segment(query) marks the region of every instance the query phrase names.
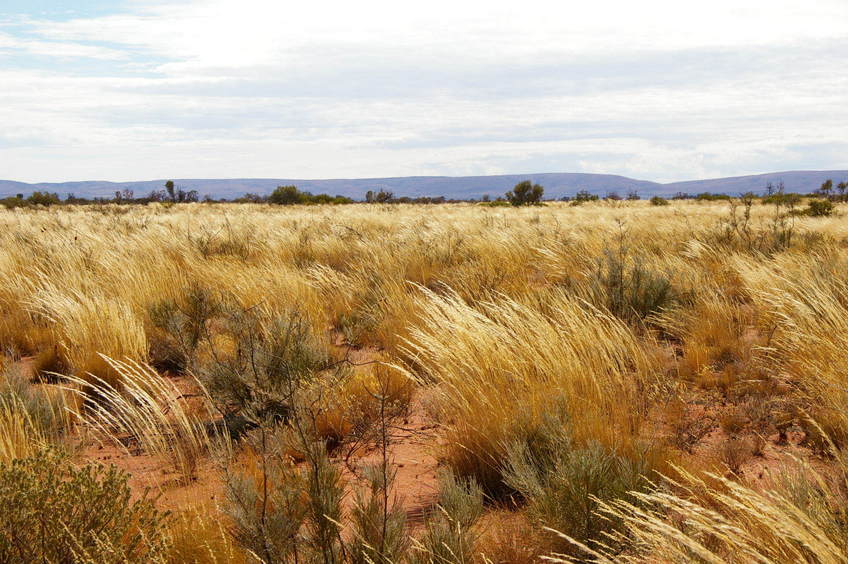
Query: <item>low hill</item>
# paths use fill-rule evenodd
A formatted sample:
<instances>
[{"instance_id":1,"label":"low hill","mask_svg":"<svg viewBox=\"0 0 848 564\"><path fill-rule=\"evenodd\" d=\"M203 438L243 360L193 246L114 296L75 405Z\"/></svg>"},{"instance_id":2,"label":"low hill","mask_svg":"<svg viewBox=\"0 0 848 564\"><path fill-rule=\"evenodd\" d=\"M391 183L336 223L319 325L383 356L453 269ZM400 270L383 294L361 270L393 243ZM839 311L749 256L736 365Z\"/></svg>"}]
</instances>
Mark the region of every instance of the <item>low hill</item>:
<instances>
[{"instance_id":1,"label":"low hill","mask_svg":"<svg viewBox=\"0 0 848 564\"><path fill-rule=\"evenodd\" d=\"M547 173L459 177L437 176L392 177L384 178L307 180L303 179L173 179L179 187L217 198L236 198L246 193L269 194L276 186L293 184L302 190L361 199L368 190L388 190L399 196L441 196L458 199L479 198L486 194L494 198L501 195L520 181L528 179L545 187L545 197L558 198L584 189L601 196L613 190L623 196L630 190L636 190L643 197L658 195L669 196L681 191L693 194L705 191L732 194L750 191L762 192L768 183L777 184L782 181L787 190L806 193L816 189L828 178L836 182L848 180L848 170L836 171L795 171L670 183L663 184L616 175L580 173ZM34 191L57 192L61 197L70 194L80 197L112 197L117 190L132 189L137 197L163 187L165 179L148 181L109 182L103 181L88 181L53 183L28 183L0 180L0 196L5 197L21 193L26 195Z\"/></svg>"}]
</instances>

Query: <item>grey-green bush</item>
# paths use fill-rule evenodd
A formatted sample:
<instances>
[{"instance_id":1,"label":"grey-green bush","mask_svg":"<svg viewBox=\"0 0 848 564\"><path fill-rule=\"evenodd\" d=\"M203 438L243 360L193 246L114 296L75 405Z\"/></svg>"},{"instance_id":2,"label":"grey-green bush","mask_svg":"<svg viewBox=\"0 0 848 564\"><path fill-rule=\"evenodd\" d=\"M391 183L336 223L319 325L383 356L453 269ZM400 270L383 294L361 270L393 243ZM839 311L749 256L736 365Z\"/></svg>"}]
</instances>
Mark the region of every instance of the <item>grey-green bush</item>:
<instances>
[{"instance_id":1,"label":"grey-green bush","mask_svg":"<svg viewBox=\"0 0 848 564\"><path fill-rule=\"evenodd\" d=\"M162 558L167 548L166 528L169 514L159 512L147 494L134 501L127 483L128 476L113 466L90 464L77 469L55 450L43 450L32 458L18 459L7 465L0 465L0 562L51 562L61 563L84 562L150 562Z\"/></svg>"},{"instance_id":2,"label":"grey-green bush","mask_svg":"<svg viewBox=\"0 0 848 564\"><path fill-rule=\"evenodd\" d=\"M603 534L619 527L616 522L596 514L599 501L627 498L627 493L644 487L648 484L642 476L651 470L647 463L626 458L595 442L579 447L573 444L568 428L551 419L537 437L509 445L504 471L506 482L526 500L529 515L541 525L557 530L591 547L606 540ZM571 551L573 546L551 535L552 550L565 553Z\"/></svg>"}]
</instances>

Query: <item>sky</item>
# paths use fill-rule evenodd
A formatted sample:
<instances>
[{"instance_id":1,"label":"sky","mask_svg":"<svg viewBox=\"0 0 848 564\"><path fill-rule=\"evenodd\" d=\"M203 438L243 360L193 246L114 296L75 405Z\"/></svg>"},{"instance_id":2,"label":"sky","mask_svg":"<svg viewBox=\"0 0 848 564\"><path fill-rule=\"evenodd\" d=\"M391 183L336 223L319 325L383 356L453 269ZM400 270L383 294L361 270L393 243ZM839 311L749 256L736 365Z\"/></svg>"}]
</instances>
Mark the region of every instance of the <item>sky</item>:
<instances>
[{"instance_id":1,"label":"sky","mask_svg":"<svg viewBox=\"0 0 848 564\"><path fill-rule=\"evenodd\" d=\"M610 173L663 182L791 170L848 169L848 0L676 0L442 1L282 2L278 0L0 0L0 178L27 182L177 178L333 178L581 172Z\"/></svg>"}]
</instances>

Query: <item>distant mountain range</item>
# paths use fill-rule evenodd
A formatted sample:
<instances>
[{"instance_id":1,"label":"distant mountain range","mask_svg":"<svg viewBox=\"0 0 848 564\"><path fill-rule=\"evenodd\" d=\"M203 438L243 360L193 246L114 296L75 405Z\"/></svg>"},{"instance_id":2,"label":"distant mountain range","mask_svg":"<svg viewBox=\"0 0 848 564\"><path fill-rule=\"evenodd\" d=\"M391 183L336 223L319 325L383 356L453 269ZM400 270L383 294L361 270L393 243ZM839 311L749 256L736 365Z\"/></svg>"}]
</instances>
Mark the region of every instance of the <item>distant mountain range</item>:
<instances>
[{"instance_id":1,"label":"distant mountain range","mask_svg":"<svg viewBox=\"0 0 848 564\"><path fill-rule=\"evenodd\" d=\"M461 177L425 176L359 179L306 180L302 179L174 179L176 185L186 190L196 190L202 195L232 199L249 192L264 195L281 185L295 185L302 190L361 199L368 190L388 190L399 196L443 196L456 199L479 198L487 194L494 199L502 195L520 181L528 180L545 186L545 198L558 198L584 190L603 196L608 192L618 192L623 198L628 190L636 190L642 198L655 195L668 196L680 192L695 194L702 192L724 193L734 195L750 191L761 193L768 183L776 184L783 182L787 191L805 193L812 192L829 178L836 183L848 180L848 170L834 171L793 171L734 177L667 183L658 183L614 175L578 173L550 173ZM112 197L116 191L127 189L134 191L137 198L164 187L165 179L160 180L119 182L91 181L53 183L27 183L0 180L0 198L20 194L27 195L34 191L56 192L63 197L70 194L80 197Z\"/></svg>"}]
</instances>

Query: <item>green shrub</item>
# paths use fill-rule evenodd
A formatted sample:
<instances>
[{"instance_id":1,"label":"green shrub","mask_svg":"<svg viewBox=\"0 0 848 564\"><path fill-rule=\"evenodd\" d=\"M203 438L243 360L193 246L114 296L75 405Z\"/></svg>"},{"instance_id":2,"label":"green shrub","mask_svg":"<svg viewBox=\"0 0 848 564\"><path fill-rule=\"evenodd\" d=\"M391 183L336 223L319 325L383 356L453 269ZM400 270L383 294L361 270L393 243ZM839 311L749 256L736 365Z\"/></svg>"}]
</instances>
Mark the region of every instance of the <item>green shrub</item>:
<instances>
[{"instance_id":1,"label":"green shrub","mask_svg":"<svg viewBox=\"0 0 848 564\"><path fill-rule=\"evenodd\" d=\"M669 205L669 201L666 199L659 196L653 196L650 200L650 204L654 206L665 206Z\"/></svg>"},{"instance_id":2,"label":"green shrub","mask_svg":"<svg viewBox=\"0 0 848 564\"><path fill-rule=\"evenodd\" d=\"M699 201L724 201L731 200L730 196L726 194L704 192L696 195L695 199Z\"/></svg>"},{"instance_id":3,"label":"green shrub","mask_svg":"<svg viewBox=\"0 0 848 564\"><path fill-rule=\"evenodd\" d=\"M570 205L579 205L585 202L594 201L598 201L600 197L585 190L579 190L575 195Z\"/></svg>"},{"instance_id":4,"label":"green shrub","mask_svg":"<svg viewBox=\"0 0 848 564\"><path fill-rule=\"evenodd\" d=\"M294 394L327 366L329 358L326 348L312 332L310 325L304 317L294 312L266 323L250 311L234 310L225 315L225 331L235 344L233 352L217 351L211 364L199 368L200 377L212 397L225 413L238 413L250 422L250 426L287 419L291 412L291 401Z\"/></svg>"},{"instance_id":5,"label":"green shrub","mask_svg":"<svg viewBox=\"0 0 848 564\"><path fill-rule=\"evenodd\" d=\"M811 200L808 204L806 214L813 217L824 217L831 216L834 210L834 207L831 201L827 200Z\"/></svg>"},{"instance_id":6,"label":"green shrub","mask_svg":"<svg viewBox=\"0 0 848 564\"><path fill-rule=\"evenodd\" d=\"M220 306L208 290L198 285L191 285L178 302L168 298L149 307L148 314L154 330L150 331L150 347L149 354L151 365L162 371L182 372L188 368L194 360L197 349L206 334L206 323L220 312Z\"/></svg>"},{"instance_id":7,"label":"green shrub","mask_svg":"<svg viewBox=\"0 0 848 564\"><path fill-rule=\"evenodd\" d=\"M0 465L0 562L152 562L162 557L167 547L165 531L169 517L167 513L160 513L146 493L134 502L127 482L128 476L116 468L92 464L77 469L54 450L45 450L32 457Z\"/></svg>"},{"instance_id":8,"label":"green shrub","mask_svg":"<svg viewBox=\"0 0 848 564\"><path fill-rule=\"evenodd\" d=\"M416 543L410 561L414 564L464 563L473 561L474 549L478 535L473 527L484 511L482 490L473 478L457 478L453 473L446 471L439 476L439 503L432 513L425 521L426 528L424 534Z\"/></svg>"},{"instance_id":9,"label":"green shrub","mask_svg":"<svg viewBox=\"0 0 848 564\"><path fill-rule=\"evenodd\" d=\"M55 193L41 192L35 191L26 200L27 204L32 205L40 205L48 207L53 205L57 205L61 203L59 196Z\"/></svg>"},{"instance_id":10,"label":"green shrub","mask_svg":"<svg viewBox=\"0 0 848 564\"><path fill-rule=\"evenodd\" d=\"M628 492L643 488L648 483L641 477L651 469L642 459L634 461L622 456L596 442L590 442L581 448L573 444L567 427L551 419L544 429L534 437L509 445L505 471L506 483L520 493L527 503L529 515L541 525L555 529L591 547L607 540L604 534L619 527L617 523L596 514L600 502L629 497ZM573 549L568 543L560 543L552 536L555 550L564 552Z\"/></svg>"},{"instance_id":11,"label":"green shrub","mask_svg":"<svg viewBox=\"0 0 848 564\"><path fill-rule=\"evenodd\" d=\"M284 426L277 426L272 432L260 427L251 439L255 458L235 471L228 471L225 476L226 498L224 510L231 520L231 532L237 543L257 555L264 562L342 562L342 502L345 495L345 485L339 467L330 460L323 444L308 433L303 434ZM295 465L287 454L296 450L305 460L304 464Z\"/></svg>"},{"instance_id":12,"label":"green shrub","mask_svg":"<svg viewBox=\"0 0 848 564\"><path fill-rule=\"evenodd\" d=\"M1 200L0 199L0 203L7 209L13 209L26 206L26 200L19 196L15 197L8 197Z\"/></svg>"},{"instance_id":13,"label":"green shrub","mask_svg":"<svg viewBox=\"0 0 848 564\"><path fill-rule=\"evenodd\" d=\"M352 561L356 564L390 564L394 562L400 562L408 547L408 534L406 530L406 513L396 498L391 499L391 493L396 475L396 468L392 468L379 464L365 467L364 474L369 487L367 492L357 492L356 501L351 512L351 519L356 536L349 547Z\"/></svg>"},{"instance_id":14,"label":"green shrub","mask_svg":"<svg viewBox=\"0 0 848 564\"><path fill-rule=\"evenodd\" d=\"M535 205L540 203L545 189L540 184L533 184L529 179L516 184L514 188L505 194L505 198L512 206Z\"/></svg>"},{"instance_id":15,"label":"green shrub","mask_svg":"<svg viewBox=\"0 0 848 564\"><path fill-rule=\"evenodd\" d=\"M296 550L301 540L300 535L307 509L303 494L304 489L303 476L284 461L264 466L264 473L240 471L226 475L226 501L224 510L231 520L230 533L239 545L259 556L264 562L285 562Z\"/></svg>"},{"instance_id":16,"label":"green shrub","mask_svg":"<svg viewBox=\"0 0 848 564\"><path fill-rule=\"evenodd\" d=\"M352 199L342 196L331 196L327 194L322 194L314 195L307 191L299 191L296 186L279 186L268 196L267 201L272 204L283 205L306 204L342 204L353 203Z\"/></svg>"},{"instance_id":17,"label":"green shrub","mask_svg":"<svg viewBox=\"0 0 848 564\"><path fill-rule=\"evenodd\" d=\"M591 282L595 302L599 305L605 306L613 315L627 321L639 321L669 306L676 301L671 281L666 275L649 270L639 257L630 257L626 250L617 252L606 250L603 258L598 261Z\"/></svg>"}]
</instances>

